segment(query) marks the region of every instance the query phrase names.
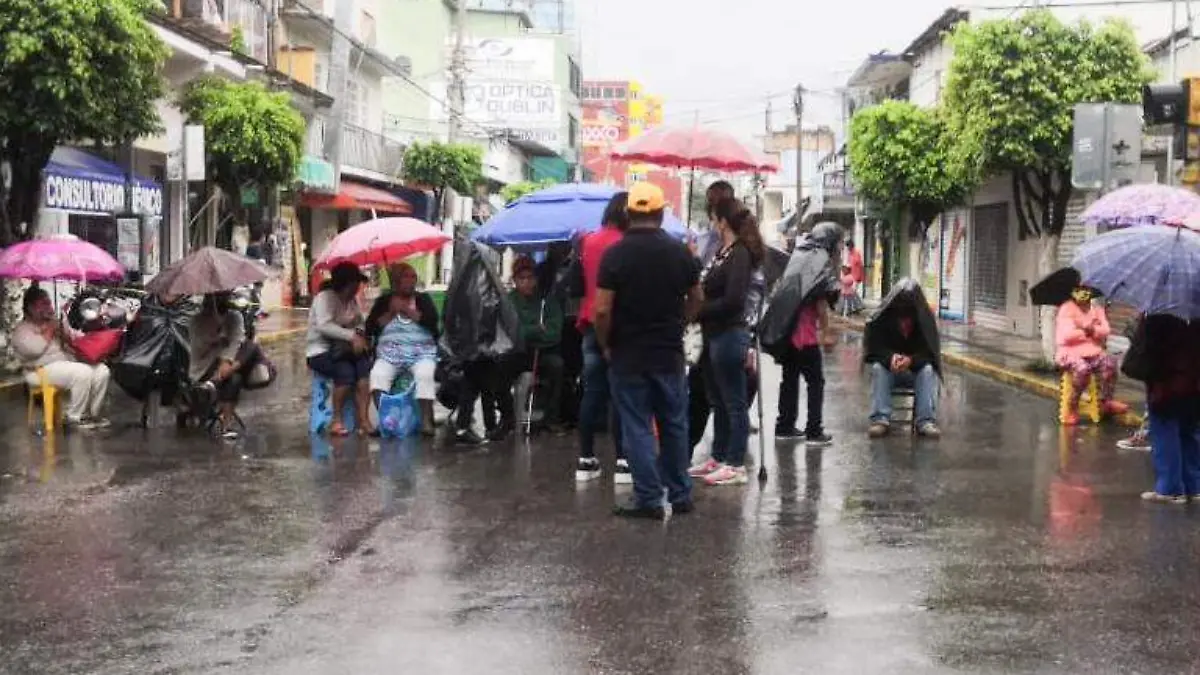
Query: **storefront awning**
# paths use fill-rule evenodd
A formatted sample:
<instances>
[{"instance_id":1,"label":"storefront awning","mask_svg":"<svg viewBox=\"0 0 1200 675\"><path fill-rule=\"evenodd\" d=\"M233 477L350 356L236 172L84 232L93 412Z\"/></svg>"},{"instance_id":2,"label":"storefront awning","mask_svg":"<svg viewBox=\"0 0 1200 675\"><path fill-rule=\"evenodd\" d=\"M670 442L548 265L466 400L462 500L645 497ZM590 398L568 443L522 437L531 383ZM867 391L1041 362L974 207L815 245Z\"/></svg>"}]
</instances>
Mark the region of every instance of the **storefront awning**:
<instances>
[{"instance_id":1,"label":"storefront awning","mask_svg":"<svg viewBox=\"0 0 1200 675\"><path fill-rule=\"evenodd\" d=\"M119 213L125 211L126 172L118 165L75 148L57 147L43 171L44 185L44 205L48 208L97 213ZM135 176L133 182L133 206L136 213L148 215L162 215L162 188L160 184L146 178Z\"/></svg>"},{"instance_id":2,"label":"storefront awning","mask_svg":"<svg viewBox=\"0 0 1200 675\"><path fill-rule=\"evenodd\" d=\"M411 215L415 209L409 202L385 190L353 182L343 177L337 194L333 195L305 192L301 194L301 205L318 209L349 210L354 209L371 210L401 215Z\"/></svg>"}]
</instances>

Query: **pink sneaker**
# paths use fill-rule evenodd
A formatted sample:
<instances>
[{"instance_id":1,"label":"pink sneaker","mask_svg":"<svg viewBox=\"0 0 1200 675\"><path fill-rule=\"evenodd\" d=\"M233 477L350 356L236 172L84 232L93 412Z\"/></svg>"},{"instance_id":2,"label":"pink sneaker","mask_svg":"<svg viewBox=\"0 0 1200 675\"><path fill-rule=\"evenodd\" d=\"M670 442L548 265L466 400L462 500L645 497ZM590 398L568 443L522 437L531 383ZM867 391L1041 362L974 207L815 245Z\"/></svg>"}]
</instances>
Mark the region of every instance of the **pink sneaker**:
<instances>
[{"instance_id":1,"label":"pink sneaker","mask_svg":"<svg viewBox=\"0 0 1200 675\"><path fill-rule=\"evenodd\" d=\"M690 476L699 478L701 477L705 477L719 469L723 465L711 458L700 464L696 465L690 468L688 472Z\"/></svg>"},{"instance_id":2,"label":"pink sneaker","mask_svg":"<svg viewBox=\"0 0 1200 675\"><path fill-rule=\"evenodd\" d=\"M747 475L745 467L733 467L723 464L720 468L705 477L705 483L711 486L738 485L745 485L748 481Z\"/></svg>"}]
</instances>

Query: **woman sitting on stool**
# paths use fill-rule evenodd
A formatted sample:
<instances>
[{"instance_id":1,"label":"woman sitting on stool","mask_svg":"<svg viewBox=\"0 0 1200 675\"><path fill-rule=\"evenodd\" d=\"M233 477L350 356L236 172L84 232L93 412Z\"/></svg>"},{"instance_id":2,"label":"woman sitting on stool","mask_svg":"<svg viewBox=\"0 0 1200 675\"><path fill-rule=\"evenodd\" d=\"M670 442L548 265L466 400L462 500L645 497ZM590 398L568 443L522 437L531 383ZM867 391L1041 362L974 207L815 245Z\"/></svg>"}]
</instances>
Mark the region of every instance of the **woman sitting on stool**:
<instances>
[{"instance_id":1,"label":"woman sitting on stool","mask_svg":"<svg viewBox=\"0 0 1200 675\"><path fill-rule=\"evenodd\" d=\"M348 433L341 420L341 413L348 395L353 395L359 436L365 436L371 432L368 414L370 399L368 377L371 367L368 342L362 331L363 317L356 296L366 278L354 263L341 263L333 268L330 280L314 299L310 311L306 342L306 357L310 370L333 381L332 401L333 419L330 428L331 435L344 436Z\"/></svg>"},{"instance_id":2,"label":"woman sitting on stool","mask_svg":"<svg viewBox=\"0 0 1200 675\"><path fill-rule=\"evenodd\" d=\"M1056 364L1070 374L1074 394L1069 402L1069 413L1062 423L1068 426L1079 424L1078 406L1081 395L1087 389L1089 378L1097 376L1102 415L1121 415L1129 409L1122 403L1113 400L1117 371L1117 359L1106 352L1106 343L1111 331L1104 308L1101 304L1093 302L1093 293L1091 289L1080 287L1072 292L1071 299L1059 307L1056 322Z\"/></svg>"},{"instance_id":3,"label":"woman sitting on stool","mask_svg":"<svg viewBox=\"0 0 1200 675\"><path fill-rule=\"evenodd\" d=\"M377 299L368 318L368 330L376 342L376 360L370 372L370 387L377 405L381 394L390 393L398 374L407 371L415 381L416 395L421 410L422 433L429 436L434 434L433 403L436 393L435 373L437 364L438 313L432 298L427 294L416 290L418 277L414 268L404 262L388 268L393 290Z\"/></svg>"}]
</instances>

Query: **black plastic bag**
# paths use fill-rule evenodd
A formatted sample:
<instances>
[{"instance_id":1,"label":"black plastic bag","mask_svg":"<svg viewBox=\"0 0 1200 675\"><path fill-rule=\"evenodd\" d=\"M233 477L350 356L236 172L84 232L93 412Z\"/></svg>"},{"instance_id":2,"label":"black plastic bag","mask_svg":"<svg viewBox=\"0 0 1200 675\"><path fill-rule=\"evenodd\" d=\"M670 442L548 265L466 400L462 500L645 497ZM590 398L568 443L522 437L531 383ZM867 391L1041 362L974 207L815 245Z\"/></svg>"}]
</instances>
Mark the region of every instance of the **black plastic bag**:
<instances>
[{"instance_id":1,"label":"black plastic bag","mask_svg":"<svg viewBox=\"0 0 1200 675\"><path fill-rule=\"evenodd\" d=\"M458 240L455 245L455 262L453 275L446 296L444 312L444 332L439 346L457 363L466 363L481 359L495 359L521 349L518 317L498 273L499 256L494 250L477 242Z\"/></svg>"},{"instance_id":2,"label":"black plastic bag","mask_svg":"<svg viewBox=\"0 0 1200 675\"><path fill-rule=\"evenodd\" d=\"M128 328L123 338L119 354L111 363L112 377L125 392L135 399L144 401L155 391L172 391L182 383L186 383L190 360L190 322L198 309L192 302L182 301L167 306L153 297L146 297L134 321Z\"/></svg>"}]
</instances>

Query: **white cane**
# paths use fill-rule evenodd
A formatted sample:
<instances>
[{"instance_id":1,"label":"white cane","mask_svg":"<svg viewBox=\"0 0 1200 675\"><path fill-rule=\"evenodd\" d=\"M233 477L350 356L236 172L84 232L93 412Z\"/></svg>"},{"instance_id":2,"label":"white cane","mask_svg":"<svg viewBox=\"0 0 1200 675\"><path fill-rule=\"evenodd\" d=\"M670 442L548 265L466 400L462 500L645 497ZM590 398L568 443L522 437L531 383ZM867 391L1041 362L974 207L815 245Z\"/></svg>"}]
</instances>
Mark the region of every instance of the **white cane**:
<instances>
[{"instance_id":1,"label":"white cane","mask_svg":"<svg viewBox=\"0 0 1200 675\"><path fill-rule=\"evenodd\" d=\"M538 379L537 374L540 356L540 349L535 349L532 367L532 374L530 392L527 407L525 424L527 437L531 435L533 411L537 388L537 383ZM539 326L544 324L545 307L546 303L544 297L541 302L539 316Z\"/></svg>"},{"instance_id":2,"label":"white cane","mask_svg":"<svg viewBox=\"0 0 1200 675\"><path fill-rule=\"evenodd\" d=\"M764 394L762 387L761 358L761 344L760 331L762 316L762 306L765 299L765 287L763 297L759 299L757 310L757 319L754 332L755 338L755 375L757 386L757 404L759 428L759 446L760 450L758 460L759 465L758 478L760 484L764 484L768 479L768 473L765 463L765 437L766 429L764 423L764 410L763 406Z\"/></svg>"}]
</instances>

